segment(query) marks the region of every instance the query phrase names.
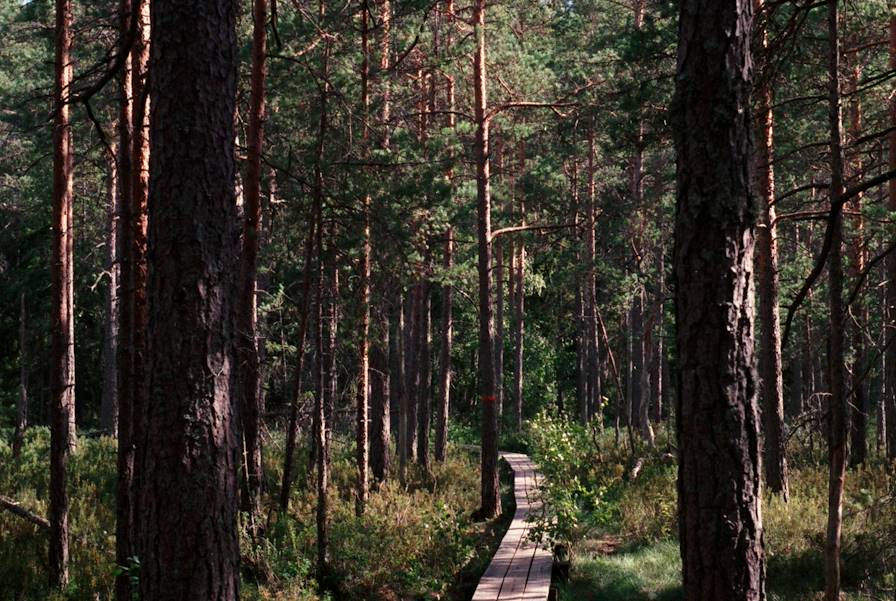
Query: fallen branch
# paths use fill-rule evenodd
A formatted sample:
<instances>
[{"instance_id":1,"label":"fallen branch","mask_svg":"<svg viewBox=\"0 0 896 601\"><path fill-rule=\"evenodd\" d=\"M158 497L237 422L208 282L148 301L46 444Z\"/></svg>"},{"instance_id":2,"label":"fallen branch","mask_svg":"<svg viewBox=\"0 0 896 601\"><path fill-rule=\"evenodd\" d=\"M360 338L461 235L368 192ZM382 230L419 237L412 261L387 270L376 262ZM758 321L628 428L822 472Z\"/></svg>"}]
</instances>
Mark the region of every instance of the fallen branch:
<instances>
[{"instance_id":1,"label":"fallen branch","mask_svg":"<svg viewBox=\"0 0 896 601\"><path fill-rule=\"evenodd\" d=\"M24 508L19 504L11 499L0 496L0 508L5 509L14 514L45 530L50 530L50 524L48 520Z\"/></svg>"}]
</instances>

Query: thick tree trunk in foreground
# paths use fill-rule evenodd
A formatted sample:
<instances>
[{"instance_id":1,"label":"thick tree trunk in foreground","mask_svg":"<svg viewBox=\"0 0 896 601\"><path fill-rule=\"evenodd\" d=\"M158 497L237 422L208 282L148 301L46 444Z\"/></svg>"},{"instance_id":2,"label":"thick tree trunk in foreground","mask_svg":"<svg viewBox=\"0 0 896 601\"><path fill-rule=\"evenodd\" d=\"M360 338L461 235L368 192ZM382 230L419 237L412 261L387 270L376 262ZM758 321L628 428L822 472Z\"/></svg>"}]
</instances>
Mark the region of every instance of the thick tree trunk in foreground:
<instances>
[{"instance_id":1,"label":"thick tree trunk in foreground","mask_svg":"<svg viewBox=\"0 0 896 601\"><path fill-rule=\"evenodd\" d=\"M829 335L829 374L830 388L828 426L828 515L825 545L825 601L839 601L841 584L840 562L841 552L842 507L847 455L847 426L848 416L846 395L843 287L842 245L843 239L843 222L840 207L844 190L844 166L842 142L841 92L839 79L840 57L838 0L828 0L829 70L829 117L831 178L830 203L834 209L833 222L829 224L832 232L829 265L830 322Z\"/></svg>"},{"instance_id":2,"label":"thick tree trunk in foreground","mask_svg":"<svg viewBox=\"0 0 896 601\"><path fill-rule=\"evenodd\" d=\"M753 230L756 218L750 179L751 141L749 120L752 65L750 42L752 19L751 0L686 0L681 4L676 98L673 110L678 154L678 195L675 250L677 348L679 353L677 416L679 467L678 483L680 538L684 595L686 601L761 601L765 599L765 565L761 514L759 418L753 339Z\"/></svg>"},{"instance_id":3,"label":"thick tree trunk in foreground","mask_svg":"<svg viewBox=\"0 0 896 601\"><path fill-rule=\"evenodd\" d=\"M762 84L758 90L757 138L754 162L756 187L760 205L760 224L756 232L757 281L759 297L760 351L758 360L760 380L760 391L763 421L763 458L766 484L772 492L780 494L785 501L788 497L787 469L784 424L783 373L782 366L779 306L778 257L777 247L776 214L774 205L775 187L773 165L773 95L771 83L763 76ZM764 28L761 33L762 43L766 44L767 34ZM756 11L760 9L763 0L754 0Z\"/></svg>"},{"instance_id":4,"label":"thick tree trunk in foreground","mask_svg":"<svg viewBox=\"0 0 896 601\"><path fill-rule=\"evenodd\" d=\"M149 259L152 269L149 280L148 395L154 401L145 406L146 433L138 443L139 486L138 553L140 560L139 597L146 600L161 601L188 599L230 601L239 598L239 554L237 534L237 444L233 382L235 325L233 299L238 258L239 230L235 204L234 113L236 97L237 59L234 3L217 0L203 0L188 6L173 0L152 1L151 157Z\"/></svg>"},{"instance_id":5,"label":"thick tree trunk in foreground","mask_svg":"<svg viewBox=\"0 0 896 601\"><path fill-rule=\"evenodd\" d=\"M244 192L242 235L242 250L240 258L237 307L237 374L240 422L242 467L240 475L240 510L247 513L255 531L254 522L260 509L262 479L261 418L260 375L257 333L257 304L256 293L261 214L261 158L266 108L265 93L267 39L266 22L268 9L266 0L252 0L253 35L251 57L250 111L247 139L247 165Z\"/></svg>"},{"instance_id":6,"label":"thick tree trunk in foreground","mask_svg":"<svg viewBox=\"0 0 896 601\"><path fill-rule=\"evenodd\" d=\"M439 367L439 394L436 421L435 459L440 462L446 460L447 448L447 433L450 409L450 397L452 373L451 359L453 340L453 287L449 284L442 286L441 341ZM450 227L446 230L443 262L443 266L446 272L450 272L453 266L454 230Z\"/></svg>"},{"instance_id":7,"label":"thick tree trunk in foreground","mask_svg":"<svg viewBox=\"0 0 896 601\"><path fill-rule=\"evenodd\" d=\"M67 100L72 76L71 48L72 40L72 0L56 0L56 17L55 24L56 46L55 53L53 190L51 275L52 289L51 430L49 512L50 521L49 566L50 582L55 587L64 588L68 582L69 538L69 502L67 486L67 470L70 453L73 447L75 399L73 280L72 250L73 246L72 220L73 178L72 134L69 120L70 110Z\"/></svg>"},{"instance_id":8,"label":"thick tree trunk in foreground","mask_svg":"<svg viewBox=\"0 0 896 601\"><path fill-rule=\"evenodd\" d=\"M489 122L487 114L485 39L485 0L478 0L474 3L473 20L476 38L476 48L474 58L474 108L476 129L475 140L475 152L477 184L479 317L479 357L478 366L480 401L482 410L481 465L481 505L477 515L483 519L489 519L500 513L500 493L498 471L498 429L494 359L494 328L490 296L491 290L491 220L489 142Z\"/></svg>"}]
</instances>

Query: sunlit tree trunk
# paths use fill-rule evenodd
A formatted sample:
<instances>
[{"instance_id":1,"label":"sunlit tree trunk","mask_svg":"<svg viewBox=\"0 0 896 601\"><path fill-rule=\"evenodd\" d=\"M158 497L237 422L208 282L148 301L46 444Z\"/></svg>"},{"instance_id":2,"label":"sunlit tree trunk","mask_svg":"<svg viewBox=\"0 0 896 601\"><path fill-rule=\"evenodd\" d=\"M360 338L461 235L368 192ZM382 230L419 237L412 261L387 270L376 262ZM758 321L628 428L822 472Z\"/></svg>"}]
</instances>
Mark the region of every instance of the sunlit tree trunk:
<instances>
[{"instance_id":1,"label":"sunlit tree trunk","mask_svg":"<svg viewBox=\"0 0 896 601\"><path fill-rule=\"evenodd\" d=\"M74 331L72 242L73 163L69 100L72 77L72 0L55 0L55 46L53 190L51 271L52 289L51 431L49 515L50 519L49 564L50 583L57 588L63 588L68 584L69 540L69 499L66 480L70 453L73 448L75 399Z\"/></svg>"}]
</instances>

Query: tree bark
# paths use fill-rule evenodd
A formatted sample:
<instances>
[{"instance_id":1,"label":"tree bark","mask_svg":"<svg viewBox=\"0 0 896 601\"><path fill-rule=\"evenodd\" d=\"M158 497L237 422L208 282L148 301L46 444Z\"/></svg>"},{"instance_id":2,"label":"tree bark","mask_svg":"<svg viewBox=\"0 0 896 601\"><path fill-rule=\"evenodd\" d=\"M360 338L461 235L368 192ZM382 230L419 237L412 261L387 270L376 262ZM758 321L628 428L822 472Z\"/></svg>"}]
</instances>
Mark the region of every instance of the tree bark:
<instances>
[{"instance_id":1,"label":"tree bark","mask_svg":"<svg viewBox=\"0 0 896 601\"><path fill-rule=\"evenodd\" d=\"M262 211L261 202L261 162L266 114L265 82L267 73L267 0L252 0L253 33L251 52L249 119L247 138L247 163L244 190L242 233L237 306L237 375L243 463L240 491L240 510L249 514L251 529L255 532L255 520L260 510L262 485L261 411L259 389L260 374L257 333L257 268Z\"/></svg>"},{"instance_id":2,"label":"tree bark","mask_svg":"<svg viewBox=\"0 0 896 601\"><path fill-rule=\"evenodd\" d=\"M896 460L896 343L890 343L886 352L886 402L885 419L886 423L887 457L890 461ZM896 337L896 253L891 253L886 260L887 283L886 292L886 301L888 317L885 340L890 341ZM888 137L888 158L890 171L896 169L896 95L892 95L889 102L889 118L891 130ZM896 69L896 15L891 15L889 25L889 69ZM887 206L889 212L896 212L896 180L890 179Z\"/></svg>"},{"instance_id":3,"label":"tree bark","mask_svg":"<svg viewBox=\"0 0 896 601\"><path fill-rule=\"evenodd\" d=\"M475 153L477 185L479 318L479 388L482 414L481 429L481 506L477 512L480 519L490 519L500 513L500 493L498 473L498 429L494 359L494 326L490 296L491 288L491 219L489 141L489 121L487 117L485 26L485 0L476 0L473 6L473 25L475 29L476 45L474 60L474 79Z\"/></svg>"},{"instance_id":4,"label":"tree bark","mask_svg":"<svg viewBox=\"0 0 896 601\"><path fill-rule=\"evenodd\" d=\"M431 356L431 282L427 279L422 285L420 319L418 331L419 364L418 407L418 430L416 459L418 464L428 472L430 468L430 455L429 450L430 442L431 404L432 375Z\"/></svg>"},{"instance_id":5,"label":"tree bark","mask_svg":"<svg viewBox=\"0 0 896 601\"><path fill-rule=\"evenodd\" d=\"M437 462L443 462L447 455L447 434L449 418L452 371L451 359L453 342L453 287L449 284L444 284L442 288L441 339L439 367L439 399L438 404L435 449L435 457ZM448 278L453 267L454 230L450 225L445 234L445 243L443 255L443 266Z\"/></svg>"},{"instance_id":6,"label":"tree bark","mask_svg":"<svg viewBox=\"0 0 896 601\"><path fill-rule=\"evenodd\" d=\"M391 397L390 393L392 376L390 372L390 322L387 310L382 308L378 317L371 352L371 395L372 405L370 451L370 467L374 481L379 484L384 483L389 468L391 435L390 413Z\"/></svg>"},{"instance_id":7,"label":"tree bark","mask_svg":"<svg viewBox=\"0 0 896 601\"><path fill-rule=\"evenodd\" d=\"M841 555L842 504L846 468L848 413L845 385L845 364L842 248L843 236L842 212L836 209L833 214L831 245L829 260L830 330L828 367L830 387L828 426L828 516L825 546L825 601L839 601L841 584L840 559ZM832 207L840 207L844 188L844 164L842 142L841 96L839 74L840 66L839 15L839 0L828 0L829 65L828 63L830 158L831 177L830 202Z\"/></svg>"},{"instance_id":8,"label":"tree bark","mask_svg":"<svg viewBox=\"0 0 896 601\"><path fill-rule=\"evenodd\" d=\"M19 386L19 393L16 405L16 417L12 453L13 458L18 458L24 442L24 435L28 425L28 379L27 356L26 352L27 340L26 320L27 316L26 309L26 295L23 291L20 296L19 352L19 367L20 371Z\"/></svg>"},{"instance_id":9,"label":"tree bark","mask_svg":"<svg viewBox=\"0 0 896 601\"><path fill-rule=\"evenodd\" d=\"M72 239L73 163L69 100L72 77L71 47L72 43L72 0L56 0L55 45L53 190L51 275L52 285L52 341L50 490L49 519L50 523L49 570L51 586L62 589L68 585L69 537L69 500L66 480L70 453L73 448L74 433L75 389Z\"/></svg>"},{"instance_id":10,"label":"tree bark","mask_svg":"<svg viewBox=\"0 0 896 601\"><path fill-rule=\"evenodd\" d=\"M418 282L411 288L406 304L406 314L404 318L404 341L403 356L405 364L405 394L406 398L405 413L406 418L405 429L405 456L408 463L416 462L418 419L417 415L420 386L420 366L419 355L420 349L418 345L420 315L422 300L422 283Z\"/></svg>"},{"instance_id":11,"label":"tree bark","mask_svg":"<svg viewBox=\"0 0 896 601\"><path fill-rule=\"evenodd\" d=\"M119 225L118 216L119 211L118 200L118 178L114 146L112 153L107 155L108 172L107 179L107 213L105 255L105 267L108 278L108 286L105 297L103 339L101 362L102 368L102 387L100 409L100 430L112 437L117 437L118 415L117 353L118 341L118 289L119 271L117 253L117 241Z\"/></svg>"},{"instance_id":12,"label":"tree bark","mask_svg":"<svg viewBox=\"0 0 896 601\"><path fill-rule=\"evenodd\" d=\"M758 100L757 121L759 125L754 161L756 186L761 209L759 226L756 231L757 267L759 299L760 351L758 360L760 380L760 391L763 421L763 459L766 483L770 491L780 495L786 501L788 497L788 486L784 423L783 377L780 328L778 262L775 200L775 185L772 161L774 150L773 125L773 92L771 82L763 75L757 94ZM764 27L760 34L762 46L767 46L767 33ZM754 0L755 10L760 11L763 0Z\"/></svg>"},{"instance_id":13,"label":"tree bark","mask_svg":"<svg viewBox=\"0 0 896 601\"><path fill-rule=\"evenodd\" d=\"M368 495L369 432L368 428L370 383L369 376L370 296L371 261L371 227L370 222L371 196L368 192L364 197L362 208L362 254L360 262L360 315L358 349L358 372L356 410L356 457L357 469L356 502L356 515L361 516L364 511ZM366 157L370 137L369 124L369 82L370 60L369 29L369 11L368 0L361 0L361 37L362 55L361 78L361 97L363 125L363 152Z\"/></svg>"},{"instance_id":14,"label":"tree bark","mask_svg":"<svg viewBox=\"0 0 896 601\"><path fill-rule=\"evenodd\" d=\"M237 600L239 588L239 553L237 531L237 440L234 366L236 358L234 297L239 256L239 227L235 204L234 116L237 80L236 7L231 1L206 0L186 6L174 0L153 0L151 11L153 27L150 94L152 107L150 140L151 154L149 262L152 266L148 289L149 325L146 384L149 398L154 400L145 406L146 430L138 443L139 519L135 520L140 561L139 598L163 601L184 599Z\"/></svg>"},{"instance_id":15,"label":"tree bark","mask_svg":"<svg viewBox=\"0 0 896 601\"><path fill-rule=\"evenodd\" d=\"M523 420L524 339L525 317L525 273L526 251L524 240L520 237L513 246L513 254L511 276L514 280L512 303L513 344L514 354L514 383L513 387L514 409L517 430L522 430ZM526 218L525 199L522 191L516 191L517 202L518 222L522 226L526 226ZM521 141L519 150L520 170L520 176L525 171L525 146Z\"/></svg>"},{"instance_id":16,"label":"tree bark","mask_svg":"<svg viewBox=\"0 0 896 601\"><path fill-rule=\"evenodd\" d=\"M849 461L852 466L858 466L865 463L867 455L867 424L869 408L864 331L867 325L868 316L865 304L864 294L859 294L854 301L850 310L852 314L851 327L851 343L853 354L850 387L852 394L852 401L849 405ZM865 269L866 259L864 232L864 220L861 212L862 206L863 194L859 193L852 198L846 208L853 214L851 238L848 246L849 256L849 275L853 282L857 282ZM862 69L857 66L852 69L850 88L852 99L850 110L850 138L855 141L861 134L862 124L861 102L857 92ZM850 170L856 179L860 178L862 173L862 161L859 155L850 160Z\"/></svg>"},{"instance_id":17,"label":"tree bark","mask_svg":"<svg viewBox=\"0 0 896 601\"><path fill-rule=\"evenodd\" d=\"M749 106L752 72L751 43L752 8L750 0L701 1L686 0L681 4L676 94L672 112L678 153L675 257L677 346L679 357L677 412L679 524L684 595L686 601L761 601L765 599L765 566L760 504L760 472L759 413L756 393L758 382L754 357L753 276L754 195L750 180L751 145Z\"/></svg>"},{"instance_id":18,"label":"tree bark","mask_svg":"<svg viewBox=\"0 0 896 601\"><path fill-rule=\"evenodd\" d=\"M498 411L499 418L505 413L504 378L504 349L505 329L504 325L505 317L505 284L504 245L501 239L494 243L495 300L494 298L495 312L494 325L495 329L494 340L494 358L496 389L496 407ZM512 279L509 286L511 298L514 296L513 287L514 282Z\"/></svg>"}]
</instances>

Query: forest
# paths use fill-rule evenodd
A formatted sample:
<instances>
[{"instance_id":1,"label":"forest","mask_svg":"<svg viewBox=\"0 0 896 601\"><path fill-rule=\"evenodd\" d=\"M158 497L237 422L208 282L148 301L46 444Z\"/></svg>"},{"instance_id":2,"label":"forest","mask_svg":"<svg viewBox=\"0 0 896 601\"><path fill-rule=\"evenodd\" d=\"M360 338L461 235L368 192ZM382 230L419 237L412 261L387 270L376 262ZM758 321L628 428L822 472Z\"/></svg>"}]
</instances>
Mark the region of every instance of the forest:
<instances>
[{"instance_id":1,"label":"forest","mask_svg":"<svg viewBox=\"0 0 896 601\"><path fill-rule=\"evenodd\" d=\"M0 601L894 601L896 593L896 2L880 0L0 0Z\"/></svg>"}]
</instances>

